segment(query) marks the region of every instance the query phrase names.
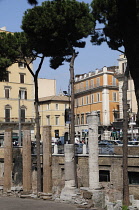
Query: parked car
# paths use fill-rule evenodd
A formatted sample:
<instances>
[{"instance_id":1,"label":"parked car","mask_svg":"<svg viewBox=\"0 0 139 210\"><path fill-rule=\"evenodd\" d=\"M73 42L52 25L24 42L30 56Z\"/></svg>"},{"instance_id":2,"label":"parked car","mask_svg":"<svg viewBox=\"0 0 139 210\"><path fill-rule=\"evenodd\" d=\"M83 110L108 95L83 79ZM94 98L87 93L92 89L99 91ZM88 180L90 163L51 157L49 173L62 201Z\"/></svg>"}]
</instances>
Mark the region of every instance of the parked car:
<instances>
[{"instance_id":1,"label":"parked car","mask_svg":"<svg viewBox=\"0 0 139 210\"><path fill-rule=\"evenodd\" d=\"M132 146L139 145L139 141L128 141L128 146Z\"/></svg>"},{"instance_id":2,"label":"parked car","mask_svg":"<svg viewBox=\"0 0 139 210\"><path fill-rule=\"evenodd\" d=\"M105 154L110 155L114 154L114 144L113 144L106 140L102 140L98 143L99 149L99 154Z\"/></svg>"},{"instance_id":3,"label":"parked car","mask_svg":"<svg viewBox=\"0 0 139 210\"><path fill-rule=\"evenodd\" d=\"M112 145L117 145L117 143L112 140L101 140L97 143L99 144L103 144Z\"/></svg>"},{"instance_id":4,"label":"parked car","mask_svg":"<svg viewBox=\"0 0 139 210\"><path fill-rule=\"evenodd\" d=\"M123 142L120 140L114 140L118 145L119 146L123 145Z\"/></svg>"},{"instance_id":5,"label":"parked car","mask_svg":"<svg viewBox=\"0 0 139 210\"><path fill-rule=\"evenodd\" d=\"M102 141L97 144L100 146L109 146L111 144L108 142L104 142Z\"/></svg>"}]
</instances>

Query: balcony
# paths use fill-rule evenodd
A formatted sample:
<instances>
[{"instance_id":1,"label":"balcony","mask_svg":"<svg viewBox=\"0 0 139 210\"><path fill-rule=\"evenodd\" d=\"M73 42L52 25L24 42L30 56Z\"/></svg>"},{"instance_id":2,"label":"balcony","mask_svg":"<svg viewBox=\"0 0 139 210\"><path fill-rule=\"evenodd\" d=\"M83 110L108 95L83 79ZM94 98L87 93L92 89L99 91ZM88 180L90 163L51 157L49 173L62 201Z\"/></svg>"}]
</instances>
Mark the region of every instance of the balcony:
<instances>
[{"instance_id":1,"label":"balcony","mask_svg":"<svg viewBox=\"0 0 139 210\"><path fill-rule=\"evenodd\" d=\"M124 76L124 73L121 73L117 72L113 75L119 80L123 80Z\"/></svg>"},{"instance_id":2,"label":"balcony","mask_svg":"<svg viewBox=\"0 0 139 210\"><path fill-rule=\"evenodd\" d=\"M18 123L19 123L19 118L4 118L0 117L0 124L3 123L12 123L10 124L15 123L13 124ZM34 118L23 118L25 119L21 119L21 123L34 123L35 122Z\"/></svg>"},{"instance_id":3,"label":"balcony","mask_svg":"<svg viewBox=\"0 0 139 210\"><path fill-rule=\"evenodd\" d=\"M90 85L90 86L77 89L74 90L75 94L83 93L93 90L102 89L107 87L108 88L113 89L117 89L118 91L118 85L115 84L107 85L100 86L97 84L93 85Z\"/></svg>"}]
</instances>

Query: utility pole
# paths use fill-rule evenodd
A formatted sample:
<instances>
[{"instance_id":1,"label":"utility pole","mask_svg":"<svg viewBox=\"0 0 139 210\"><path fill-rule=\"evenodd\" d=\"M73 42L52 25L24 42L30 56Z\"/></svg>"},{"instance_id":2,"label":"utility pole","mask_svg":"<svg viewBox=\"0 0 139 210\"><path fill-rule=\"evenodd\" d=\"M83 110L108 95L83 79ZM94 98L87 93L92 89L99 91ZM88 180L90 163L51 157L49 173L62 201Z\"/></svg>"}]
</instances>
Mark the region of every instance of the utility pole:
<instances>
[{"instance_id":1,"label":"utility pole","mask_svg":"<svg viewBox=\"0 0 139 210\"><path fill-rule=\"evenodd\" d=\"M71 95L70 90L70 83L69 81L68 90L69 104L69 114L68 112L69 116L69 129L68 142L70 142L71 136L71 128L70 130L71 122L71 113L70 100Z\"/></svg>"},{"instance_id":2,"label":"utility pole","mask_svg":"<svg viewBox=\"0 0 139 210\"><path fill-rule=\"evenodd\" d=\"M70 101L71 96L70 89L70 80L69 82L68 89L68 93L67 91L63 91L64 95L68 96L68 108L65 109L65 124L68 124L68 140L67 138L68 143L70 143L71 135L71 128L70 130L71 122L71 108L70 103L71 99Z\"/></svg>"},{"instance_id":3,"label":"utility pole","mask_svg":"<svg viewBox=\"0 0 139 210\"><path fill-rule=\"evenodd\" d=\"M128 125L128 112L127 99L127 95L128 79L129 71L128 66L128 62L127 65L126 70L124 75L123 92L123 204L128 206L129 204L129 192L128 175L128 141L127 137Z\"/></svg>"},{"instance_id":4,"label":"utility pole","mask_svg":"<svg viewBox=\"0 0 139 210\"><path fill-rule=\"evenodd\" d=\"M74 145L75 141L74 138L75 134L74 119L74 62L76 55L75 51L73 49L72 54L72 55L70 63L70 76L71 94L71 128L70 143L64 145L65 159L65 186L62 191L61 193L61 197L59 197L63 200L71 199L73 194L76 194L77 180L76 168L75 155L75 149Z\"/></svg>"},{"instance_id":5,"label":"utility pole","mask_svg":"<svg viewBox=\"0 0 139 210\"><path fill-rule=\"evenodd\" d=\"M75 143L75 128L74 123L75 125L74 120L74 62L76 55L75 51L74 51L71 59L70 68L70 76L71 92L71 136L70 143L73 144Z\"/></svg>"},{"instance_id":6,"label":"utility pole","mask_svg":"<svg viewBox=\"0 0 139 210\"><path fill-rule=\"evenodd\" d=\"M20 94L18 97L18 106L19 120L19 138L18 141L20 147L21 145L21 114L20 101Z\"/></svg>"}]
</instances>

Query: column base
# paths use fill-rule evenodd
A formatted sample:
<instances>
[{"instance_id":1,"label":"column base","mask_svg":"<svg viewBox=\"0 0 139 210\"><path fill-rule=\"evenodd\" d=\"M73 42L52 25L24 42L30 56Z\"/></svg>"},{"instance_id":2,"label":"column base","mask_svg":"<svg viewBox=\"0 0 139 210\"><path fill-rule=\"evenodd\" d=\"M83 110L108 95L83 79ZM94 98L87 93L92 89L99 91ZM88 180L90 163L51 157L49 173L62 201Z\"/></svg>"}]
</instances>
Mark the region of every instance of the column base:
<instances>
[{"instance_id":1,"label":"column base","mask_svg":"<svg viewBox=\"0 0 139 210\"><path fill-rule=\"evenodd\" d=\"M76 197L78 192L80 191L75 187L75 186L71 184L73 182L68 181L65 183L65 187L62 189L60 197L60 200L64 200L67 201L65 200L69 201Z\"/></svg>"},{"instance_id":2,"label":"column base","mask_svg":"<svg viewBox=\"0 0 139 210\"><path fill-rule=\"evenodd\" d=\"M85 191L91 193L93 202L95 208L104 208L105 206L105 193L103 189L91 189L87 187L81 187L80 189L82 192L82 194L84 190Z\"/></svg>"}]
</instances>

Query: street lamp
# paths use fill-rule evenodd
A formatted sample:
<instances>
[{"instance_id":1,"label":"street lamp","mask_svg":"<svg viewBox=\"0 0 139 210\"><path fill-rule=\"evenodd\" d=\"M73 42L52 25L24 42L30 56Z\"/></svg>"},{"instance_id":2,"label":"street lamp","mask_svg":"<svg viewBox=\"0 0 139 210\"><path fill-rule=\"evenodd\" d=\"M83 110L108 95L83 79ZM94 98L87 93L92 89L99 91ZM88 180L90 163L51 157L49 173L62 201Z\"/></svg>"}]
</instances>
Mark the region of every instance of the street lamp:
<instances>
[{"instance_id":1,"label":"street lamp","mask_svg":"<svg viewBox=\"0 0 139 210\"><path fill-rule=\"evenodd\" d=\"M71 137L71 131L70 127L71 123L71 114L70 101L70 96L71 98L70 93L70 84L68 87L68 93L67 91L63 91L63 93L64 95L69 97L69 107L65 109L65 124L68 124L69 125L69 129L68 142L70 141Z\"/></svg>"}]
</instances>

